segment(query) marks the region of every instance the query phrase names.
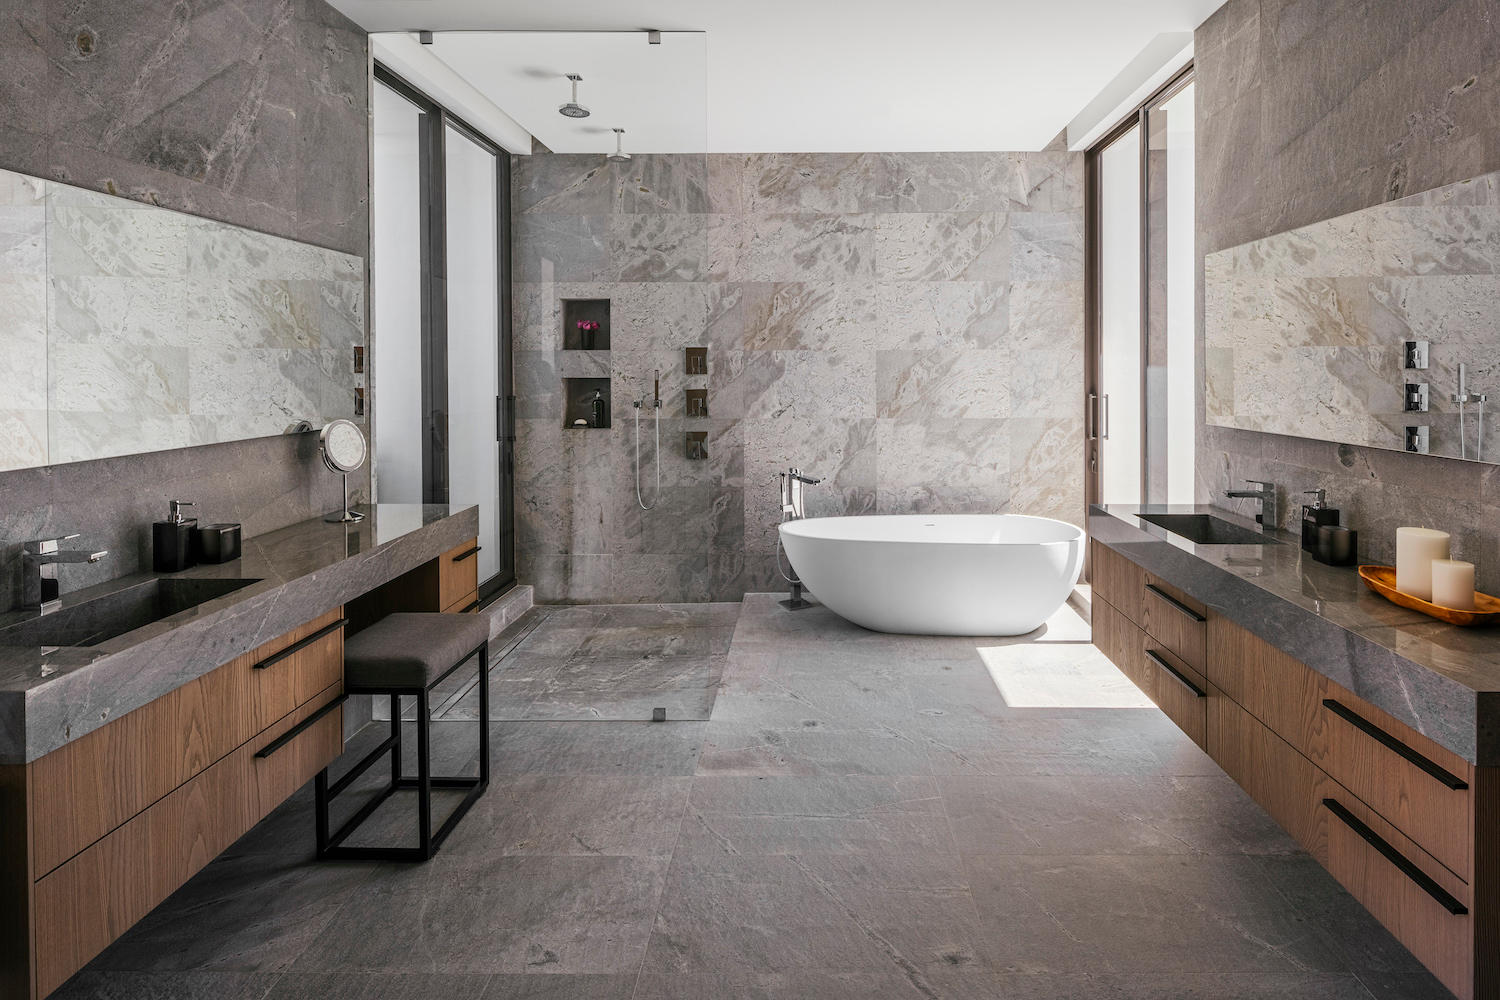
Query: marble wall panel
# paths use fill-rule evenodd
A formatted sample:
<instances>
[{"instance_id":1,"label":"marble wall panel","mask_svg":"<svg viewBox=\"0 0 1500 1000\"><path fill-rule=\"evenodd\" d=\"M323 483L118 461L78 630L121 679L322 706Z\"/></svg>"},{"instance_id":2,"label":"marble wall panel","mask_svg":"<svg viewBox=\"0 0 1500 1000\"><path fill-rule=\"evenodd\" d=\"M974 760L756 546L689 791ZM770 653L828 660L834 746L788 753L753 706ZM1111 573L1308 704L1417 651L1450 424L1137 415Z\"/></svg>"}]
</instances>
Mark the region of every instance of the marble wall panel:
<instances>
[{"instance_id":1,"label":"marble wall panel","mask_svg":"<svg viewBox=\"0 0 1500 1000\"><path fill-rule=\"evenodd\" d=\"M736 600L749 591L783 588L776 558L780 471L794 464L825 481L807 492L809 513L1004 512L1049 513L1079 522L1083 513L1081 432L1076 413L1082 378L1082 162L1076 154L1051 153L763 154L635 158L624 172L593 157L537 155L516 160L517 248L525 273L516 289L517 385L525 417L517 459L520 578L536 585L537 601ZM558 377L606 367L611 375L612 428L562 432ZM585 354L560 349L562 299L611 298L611 351ZM661 491L656 488L656 412L630 405L650 393L653 370L662 370ZM685 376L682 348L708 346L709 375ZM708 388L709 418L684 415L685 388ZM707 460L686 460L684 433L707 431ZM643 512L637 496L635 420L640 416L641 494L653 509ZM599 443L584 456L573 436Z\"/></svg>"},{"instance_id":2,"label":"marble wall panel","mask_svg":"<svg viewBox=\"0 0 1500 1000\"><path fill-rule=\"evenodd\" d=\"M1500 51L1500 25L1484 3L1460 0L1355 7L1230 0L1195 33L1197 171L1196 218L1198 251L1205 255L1500 169L1500 76L1493 56ZM1203 416L1198 446L1198 499L1231 505L1221 495L1248 478L1275 481L1283 491L1285 517L1294 518L1299 490L1322 487L1360 534L1361 562L1391 562L1396 525L1426 524L1454 532L1456 550L1477 563L1480 589L1500 589L1500 470L1492 466L1215 426ZM1207 352L1209 401L1223 395L1212 352Z\"/></svg>"}]
</instances>

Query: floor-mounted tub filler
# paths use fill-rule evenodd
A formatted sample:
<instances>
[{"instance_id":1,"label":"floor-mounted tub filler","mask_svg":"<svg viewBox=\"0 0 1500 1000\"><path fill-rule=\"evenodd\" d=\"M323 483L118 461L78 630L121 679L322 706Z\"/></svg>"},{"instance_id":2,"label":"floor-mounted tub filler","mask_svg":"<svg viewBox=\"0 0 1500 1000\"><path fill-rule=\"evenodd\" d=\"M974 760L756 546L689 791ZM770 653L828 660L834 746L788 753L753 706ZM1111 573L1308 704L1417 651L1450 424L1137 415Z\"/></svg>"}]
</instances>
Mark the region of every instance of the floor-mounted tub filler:
<instances>
[{"instance_id":1,"label":"floor-mounted tub filler","mask_svg":"<svg viewBox=\"0 0 1500 1000\"><path fill-rule=\"evenodd\" d=\"M781 541L796 573L819 602L851 622L876 631L911 634L983 636L1019 635L1034 631L1064 604L1080 576L1086 539L1080 527L1051 519L1018 515L875 515L800 519L780 524Z\"/></svg>"}]
</instances>

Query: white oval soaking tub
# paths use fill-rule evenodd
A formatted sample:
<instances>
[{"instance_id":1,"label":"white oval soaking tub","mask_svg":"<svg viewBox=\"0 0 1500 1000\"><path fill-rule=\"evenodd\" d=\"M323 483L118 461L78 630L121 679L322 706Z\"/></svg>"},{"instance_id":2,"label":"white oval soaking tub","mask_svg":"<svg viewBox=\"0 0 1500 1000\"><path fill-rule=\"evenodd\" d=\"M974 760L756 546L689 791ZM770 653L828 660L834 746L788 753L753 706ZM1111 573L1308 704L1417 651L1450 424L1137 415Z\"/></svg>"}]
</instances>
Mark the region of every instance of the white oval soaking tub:
<instances>
[{"instance_id":1,"label":"white oval soaking tub","mask_svg":"<svg viewBox=\"0 0 1500 1000\"><path fill-rule=\"evenodd\" d=\"M1066 601L1079 576L1084 555L1084 533L1079 527L1052 519L1017 515L875 515L800 519L780 524L781 540L793 568L815 598L843 618L869 629L892 633L989 636L1025 634L1039 627Z\"/></svg>"}]
</instances>

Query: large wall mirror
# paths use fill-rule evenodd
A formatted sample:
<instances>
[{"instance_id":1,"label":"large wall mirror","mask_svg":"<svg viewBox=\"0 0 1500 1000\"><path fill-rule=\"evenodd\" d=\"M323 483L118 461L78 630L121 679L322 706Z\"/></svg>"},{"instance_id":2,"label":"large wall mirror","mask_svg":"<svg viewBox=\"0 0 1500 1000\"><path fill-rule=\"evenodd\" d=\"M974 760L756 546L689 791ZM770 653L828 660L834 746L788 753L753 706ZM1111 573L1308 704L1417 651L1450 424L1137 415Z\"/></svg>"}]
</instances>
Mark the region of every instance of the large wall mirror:
<instances>
[{"instance_id":1,"label":"large wall mirror","mask_svg":"<svg viewBox=\"0 0 1500 1000\"><path fill-rule=\"evenodd\" d=\"M1208 424L1493 463L1500 460L1500 424L1494 411L1500 400L1500 173L1492 173L1208 255L1205 264L1206 407Z\"/></svg>"},{"instance_id":2,"label":"large wall mirror","mask_svg":"<svg viewBox=\"0 0 1500 1000\"><path fill-rule=\"evenodd\" d=\"M357 414L357 354L365 345L363 258L13 172L0 171L0 408L0 470L59 464L272 435Z\"/></svg>"}]
</instances>

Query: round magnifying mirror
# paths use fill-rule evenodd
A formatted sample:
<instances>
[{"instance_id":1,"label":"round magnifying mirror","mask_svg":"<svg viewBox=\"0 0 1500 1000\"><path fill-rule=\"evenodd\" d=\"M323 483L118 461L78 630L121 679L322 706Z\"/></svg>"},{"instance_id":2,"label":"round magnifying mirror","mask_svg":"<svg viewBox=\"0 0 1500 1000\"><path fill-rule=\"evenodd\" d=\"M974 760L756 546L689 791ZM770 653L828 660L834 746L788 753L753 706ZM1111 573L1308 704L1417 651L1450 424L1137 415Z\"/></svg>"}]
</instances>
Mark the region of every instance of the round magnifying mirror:
<instances>
[{"instance_id":1,"label":"round magnifying mirror","mask_svg":"<svg viewBox=\"0 0 1500 1000\"><path fill-rule=\"evenodd\" d=\"M332 523L360 521L365 515L349 510L347 482L348 474L362 467L368 457L368 444L359 426L347 419L335 419L325 426L320 433L319 440L321 455L326 466L332 471L340 473L343 479L343 509L326 516L325 520Z\"/></svg>"}]
</instances>

